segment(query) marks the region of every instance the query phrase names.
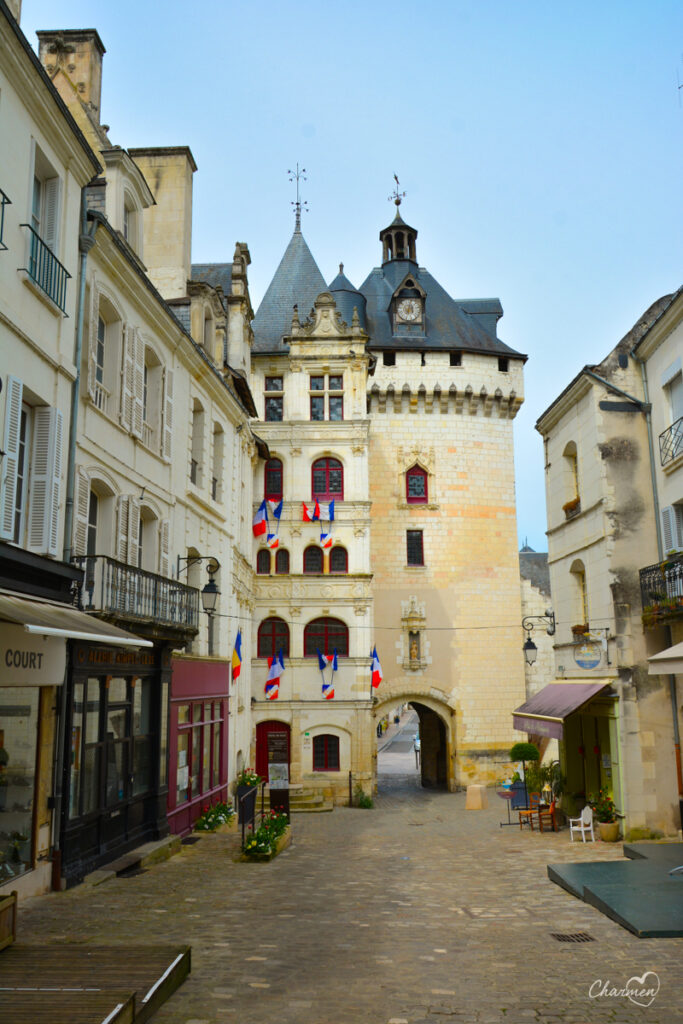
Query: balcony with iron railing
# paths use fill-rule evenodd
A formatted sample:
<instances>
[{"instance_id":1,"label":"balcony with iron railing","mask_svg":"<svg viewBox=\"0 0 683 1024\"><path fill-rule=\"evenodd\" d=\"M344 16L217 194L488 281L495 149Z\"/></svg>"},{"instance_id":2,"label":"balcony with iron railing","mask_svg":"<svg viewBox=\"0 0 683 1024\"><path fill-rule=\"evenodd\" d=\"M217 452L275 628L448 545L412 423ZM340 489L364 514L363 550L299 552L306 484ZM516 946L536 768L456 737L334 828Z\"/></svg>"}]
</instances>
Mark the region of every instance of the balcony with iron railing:
<instances>
[{"instance_id":1,"label":"balcony with iron railing","mask_svg":"<svg viewBox=\"0 0 683 1024\"><path fill-rule=\"evenodd\" d=\"M682 416L659 435L660 462L663 467L675 459L679 455L683 453L683 417Z\"/></svg>"},{"instance_id":2,"label":"balcony with iron railing","mask_svg":"<svg viewBox=\"0 0 683 1024\"><path fill-rule=\"evenodd\" d=\"M0 250L7 250L7 246L4 241L4 230L5 208L7 205L11 205L11 201L4 191L0 188Z\"/></svg>"},{"instance_id":3,"label":"balcony with iron railing","mask_svg":"<svg viewBox=\"0 0 683 1024\"><path fill-rule=\"evenodd\" d=\"M29 223L21 223L21 227L25 228L30 232L29 239L28 267L23 268L32 280L62 312L65 312L67 281L71 276L49 247L41 238Z\"/></svg>"},{"instance_id":4,"label":"balcony with iron railing","mask_svg":"<svg viewBox=\"0 0 683 1024\"><path fill-rule=\"evenodd\" d=\"M171 634L189 639L197 634L199 627L200 593L198 589L180 582L116 560L108 556L75 556L72 561L85 572L81 587L79 605L86 612L90 612L119 623L125 623L134 627L144 625L157 634Z\"/></svg>"},{"instance_id":5,"label":"balcony with iron railing","mask_svg":"<svg viewBox=\"0 0 683 1024\"><path fill-rule=\"evenodd\" d=\"M643 624L647 629L666 622L683 618L683 554L671 556L661 563L649 566L640 570L640 583L643 612Z\"/></svg>"}]
</instances>

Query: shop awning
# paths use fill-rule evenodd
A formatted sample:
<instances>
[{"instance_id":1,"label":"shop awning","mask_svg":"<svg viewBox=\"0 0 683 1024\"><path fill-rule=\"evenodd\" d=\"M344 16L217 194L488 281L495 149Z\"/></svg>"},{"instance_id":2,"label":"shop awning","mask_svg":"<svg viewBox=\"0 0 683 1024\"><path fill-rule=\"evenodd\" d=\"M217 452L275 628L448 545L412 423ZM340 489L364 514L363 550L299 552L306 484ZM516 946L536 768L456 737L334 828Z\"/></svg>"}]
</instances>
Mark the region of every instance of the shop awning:
<instances>
[{"instance_id":1,"label":"shop awning","mask_svg":"<svg viewBox=\"0 0 683 1024\"><path fill-rule=\"evenodd\" d=\"M153 642L141 638L99 619L92 617L70 606L11 595L4 592L0 594L0 620L22 625L28 634L60 637L127 647L153 647Z\"/></svg>"},{"instance_id":2,"label":"shop awning","mask_svg":"<svg viewBox=\"0 0 683 1024\"><path fill-rule=\"evenodd\" d=\"M554 682L549 684L513 712L513 727L517 730L551 738L563 739L563 721L571 714L579 710L598 694L610 685L611 680L605 679L582 683Z\"/></svg>"},{"instance_id":3,"label":"shop awning","mask_svg":"<svg viewBox=\"0 0 683 1024\"><path fill-rule=\"evenodd\" d=\"M649 666L649 674L657 675L676 674L683 674L683 643L679 643L656 654L647 659Z\"/></svg>"}]
</instances>

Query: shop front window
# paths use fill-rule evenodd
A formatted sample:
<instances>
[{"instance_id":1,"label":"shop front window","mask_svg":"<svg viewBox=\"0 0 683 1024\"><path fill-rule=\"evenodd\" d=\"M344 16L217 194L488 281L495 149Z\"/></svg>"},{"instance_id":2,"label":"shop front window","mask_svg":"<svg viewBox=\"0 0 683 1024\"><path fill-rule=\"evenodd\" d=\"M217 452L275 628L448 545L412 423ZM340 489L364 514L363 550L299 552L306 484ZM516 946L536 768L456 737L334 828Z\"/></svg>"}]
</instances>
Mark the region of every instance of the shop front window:
<instances>
[{"instance_id":1,"label":"shop front window","mask_svg":"<svg viewBox=\"0 0 683 1024\"><path fill-rule=\"evenodd\" d=\"M190 801L217 788L221 783L220 772L224 715L224 701L177 705L178 715L176 797L176 805Z\"/></svg>"},{"instance_id":2,"label":"shop front window","mask_svg":"<svg viewBox=\"0 0 683 1024\"><path fill-rule=\"evenodd\" d=\"M33 838L33 801L34 797L39 691L37 687L8 687L0 689L0 884L8 882L32 867L31 853Z\"/></svg>"}]
</instances>

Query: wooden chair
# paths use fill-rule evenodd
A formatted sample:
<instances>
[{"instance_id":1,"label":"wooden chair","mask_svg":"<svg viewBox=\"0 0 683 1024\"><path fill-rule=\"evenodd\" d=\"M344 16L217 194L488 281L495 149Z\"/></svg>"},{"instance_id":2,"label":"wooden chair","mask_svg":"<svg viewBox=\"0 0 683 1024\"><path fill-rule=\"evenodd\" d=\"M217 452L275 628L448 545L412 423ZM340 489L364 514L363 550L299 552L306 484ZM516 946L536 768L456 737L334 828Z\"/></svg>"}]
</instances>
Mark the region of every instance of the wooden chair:
<instances>
[{"instance_id":1,"label":"wooden chair","mask_svg":"<svg viewBox=\"0 0 683 1024\"><path fill-rule=\"evenodd\" d=\"M534 829L533 822L534 816L538 813L541 796L540 792L532 792L529 796L529 807L524 809L519 809L519 817L520 829L522 829L524 823L528 823L533 831Z\"/></svg>"},{"instance_id":2,"label":"wooden chair","mask_svg":"<svg viewBox=\"0 0 683 1024\"><path fill-rule=\"evenodd\" d=\"M551 803L548 807L539 808L538 812L539 826L540 831L544 832L544 824L551 827L554 832L558 831L555 809L556 807L556 801L553 799Z\"/></svg>"}]
</instances>

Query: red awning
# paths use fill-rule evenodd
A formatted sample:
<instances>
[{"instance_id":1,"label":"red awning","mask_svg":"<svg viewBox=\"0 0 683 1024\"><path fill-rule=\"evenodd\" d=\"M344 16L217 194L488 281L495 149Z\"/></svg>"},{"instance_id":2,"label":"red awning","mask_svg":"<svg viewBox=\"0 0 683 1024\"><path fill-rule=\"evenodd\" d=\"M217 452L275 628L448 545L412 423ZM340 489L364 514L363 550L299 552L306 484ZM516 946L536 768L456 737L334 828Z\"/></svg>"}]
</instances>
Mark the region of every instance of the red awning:
<instances>
[{"instance_id":1,"label":"red awning","mask_svg":"<svg viewBox=\"0 0 683 1024\"><path fill-rule=\"evenodd\" d=\"M513 727L520 731L557 739L563 739L563 724L565 719L588 703L598 694L610 685L611 679L581 683L558 682L549 684L513 712Z\"/></svg>"}]
</instances>

